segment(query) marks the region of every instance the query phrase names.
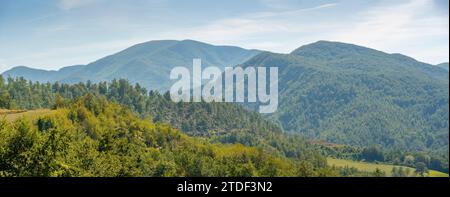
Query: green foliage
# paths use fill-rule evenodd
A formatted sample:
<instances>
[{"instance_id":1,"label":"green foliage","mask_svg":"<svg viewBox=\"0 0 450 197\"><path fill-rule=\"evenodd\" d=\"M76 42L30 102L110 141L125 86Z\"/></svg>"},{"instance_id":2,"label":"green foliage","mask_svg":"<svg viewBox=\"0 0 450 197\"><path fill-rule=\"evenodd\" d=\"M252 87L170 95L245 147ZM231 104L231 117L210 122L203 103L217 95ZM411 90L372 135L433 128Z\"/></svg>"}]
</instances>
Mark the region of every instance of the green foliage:
<instances>
[{"instance_id":1,"label":"green foliage","mask_svg":"<svg viewBox=\"0 0 450 197\"><path fill-rule=\"evenodd\" d=\"M315 174L317 170L326 169L326 167L320 168L315 167L310 161L289 159L280 155L266 152L262 149L243 146L239 144L231 145L213 144L203 139L190 137L164 124L157 124L141 119L128 109L109 102L103 97L96 97L91 94L87 95L67 104L50 114L34 117L29 119L21 118L13 122L0 121L0 176L7 176L299 176L306 176Z\"/></svg>"},{"instance_id":2,"label":"green foliage","mask_svg":"<svg viewBox=\"0 0 450 197\"><path fill-rule=\"evenodd\" d=\"M45 81L51 73L59 76L52 79L71 83L93 78L97 84L90 81L71 85L56 83L33 83L21 78L0 78L0 108L13 109L30 109L51 108L57 111L38 118L13 118L14 122L0 121L0 176L385 176L389 174L400 177L410 175L409 168L395 167L387 172L377 168L369 173L352 167L328 167L324 155L347 159L377 162L414 167L416 175L423 176L433 173L427 169L434 169L448 172L448 73L437 67L422 63L398 54L388 54L358 46L339 43L320 42L302 47L289 54L261 53L242 66L278 66L280 70L280 104L278 112L267 116L280 125L269 122L256 113L249 112L239 106L227 103L174 103L169 100L168 93L162 95L155 91L148 92L144 87L155 89L167 89L169 80L160 76L166 76L170 67L160 64L170 58L169 66L188 66L194 56L209 60L205 65L227 66L236 64L260 52L231 48L224 53L222 48L191 41L160 41L137 45L112 56L107 57L86 66L74 66L50 73L21 67L7 73L17 72L31 76L40 75L34 80ZM284 134L283 130L338 144L333 146L310 144L298 135ZM113 80L117 77L129 78L134 82L143 82L151 76L151 80L134 86L125 80ZM98 80L111 80L109 84ZM180 133L177 129L191 136Z\"/></svg>"},{"instance_id":3,"label":"green foliage","mask_svg":"<svg viewBox=\"0 0 450 197\"><path fill-rule=\"evenodd\" d=\"M3 77L0 74L0 109L3 108L11 108L11 104L10 103L11 101L9 93L6 89L5 86L6 85Z\"/></svg>"},{"instance_id":4,"label":"green foliage","mask_svg":"<svg viewBox=\"0 0 450 197\"><path fill-rule=\"evenodd\" d=\"M241 106L228 103L207 103L203 102L195 103L174 103L168 98L156 91L148 91L137 83L134 87L125 80L114 80L110 83L102 82L97 84L89 83L80 83L73 85L55 83L53 84L48 83L44 84L27 82L22 78L13 79L8 77L8 82L3 90L11 93L10 102L15 102L17 107L21 109L50 108L54 109L64 107L71 101L87 94L89 97L105 96L107 100L121 104L138 113L140 117L153 122L164 123L178 129L191 136L204 137L213 142L229 144L234 144L238 143L249 146L262 148L267 151L298 159L314 160L315 164L323 166L324 158L309 146L303 138L297 135L285 135L278 126L262 118L259 114L247 111ZM95 139L98 133L95 129L97 122L92 121L84 123L90 128L88 134ZM84 109L71 113L71 118L82 120L88 116ZM98 116L103 106L95 103L89 103Z\"/></svg>"},{"instance_id":5,"label":"green foliage","mask_svg":"<svg viewBox=\"0 0 450 197\"><path fill-rule=\"evenodd\" d=\"M383 152L377 148L375 147L369 147L364 149L361 154L361 159L371 162L377 161L382 162L385 160L384 157Z\"/></svg>"},{"instance_id":6,"label":"green foliage","mask_svg":"<svg viewBox=\"0 0 450 197\"><path fill-rule=\"evenodd\" d=\"M448 163L449 135L449 91L448 73L437 67L416 61L411 58L397 54L388 54L378 51L354 45L322 41L302 47L289 54L261 53L242 65L242 67L275 66L279 67L279 106L277 112L266 117L280 123L285 131L302 134L313 139L359 147L382 147L384 151L421 152L442 159ZM251 109L255 109L253 105L246 105Z\"/></svg>"},{"instance_id":7,"label":"green foliage","mask_svg":"<svg viewBox=\"0 0 450 197\"><path fill-rule=\"evenodd\" d=\"M416 167L415 173L421 176L424 176L427 172L428 174L428 168L427 168L425 163L421 162L417 162L415 167Z\"/></svg>"},{"instance_id":8,"label":"green foliage","mask_svg":"<svg viewBox=\"0 0 450 197\"><path fill-rule=\"evenodd\" d=\"M123 105L135 112L141 118L149 122L155 122L170 125L174 128L178 129L191 136L199 137L212 143L231 144L241 144L261 149L268 153L282 156L296 160L304 160L313 165L317 176L333 174L341 169L331 170L323 169L327 163L324 155L353 160L382 161L392 164L414 167L417 162L422 161L431 169L448 172L448 156L441 156L427 152L403 151L395 149L388 151L379 149L377 159L367 153L367 149L350 146L332 145L332 147L312 145L299 135L283 133L278 126L262 118L258 114L247 111L240 106L227 103L174 103L164 96L155 91L148 92L138 84L134 86L130 85L126 80L114 80L109 84L104 82L95 84L89 82L72 85L56 83L52 84L48 83L44 84L27 82L22 78L13 79L9 78L7 83L2 84L0 91L13 95L6 98L6 103L14 103L12 108L25 109L48 108L58 109L68 108L72 100L85 96L91 98L104 97L108 100ZM68 112L68 118L75 122L82 122L87 136L95 140L101 140L100 149L109 149L107 141L115 136L106 139L99 127L101 120L94 118L104 113L104 102L98 102L90 98L86 102L87 108L79 108ZM54 120L42 119L35 123L39 132L52 128L55 124ZM177 174L172 165L164 161L156 166L160 170L160 174Z\"/></svg>"}]
</instances>

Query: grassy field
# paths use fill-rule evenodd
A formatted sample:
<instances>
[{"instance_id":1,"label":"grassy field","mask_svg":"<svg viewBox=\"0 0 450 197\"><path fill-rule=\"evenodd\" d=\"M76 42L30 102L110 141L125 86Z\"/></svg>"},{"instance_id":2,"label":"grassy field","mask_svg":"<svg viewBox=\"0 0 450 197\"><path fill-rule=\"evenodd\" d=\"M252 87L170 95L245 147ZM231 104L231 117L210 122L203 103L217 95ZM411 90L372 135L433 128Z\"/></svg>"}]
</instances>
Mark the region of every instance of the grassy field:
<instances>
[{"instance_id":1,"label":"grassy field","mask_svg":"<svg viewBox=\"0 0 450 197\"><path fill-rule=\"evenodd\" d=\"M393 167L401 167L399 166L385 164L381 164L362 162L347 160L341 159L327 158L327 161L330 166L343 167L347 166L356 168L361 171L372 172L374 172L377 168L385 172L387 176L391 176L391 174ZM449 177L449 175L448 174L432 170L430 170L428 176L433 177ZM416 169L408 167L402 166L400 166L404 169L410 168L409 169L411 173L411 174L410 176L415 176L412 174L415 170Z\"/></svg>"},{"instance_id":2,"label":"grassy field","mask_svg":"<svg viewBox=\"0 0 450 197\"><path fill-rule=\"evenodd\" d=\"M29 118L38 117L42 115L50 114L53 111L49 109L43 109L31 110L25 111L27 110L12 110L0 109L0 119L6 118L5 119L10 122L11 122L21 117L25 117Z\"/></svg>"}]
</instances>

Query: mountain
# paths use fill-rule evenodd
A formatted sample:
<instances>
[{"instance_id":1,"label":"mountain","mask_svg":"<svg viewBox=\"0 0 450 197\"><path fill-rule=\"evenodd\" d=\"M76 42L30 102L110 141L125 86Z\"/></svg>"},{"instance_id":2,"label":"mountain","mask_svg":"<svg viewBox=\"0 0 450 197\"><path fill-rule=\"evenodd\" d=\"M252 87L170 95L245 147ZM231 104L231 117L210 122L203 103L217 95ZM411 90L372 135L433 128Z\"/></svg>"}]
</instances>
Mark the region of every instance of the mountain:
<instances>
[{"instance_id":1,"label":"mountain","mask_svg":"<svg viewBox=\"0 0 450 197\"><path fill-rule=\"evenodd\" d=\"M281 124L284 130L290 132L301 133L311 138L325 140L329 142L359 146L378 146L392 150L423 151L436 151L448 158L449 120L449 91L448 72L444 73L441 68L431 65L419 62L409 57L398 54L390 54L356 45L334 42L320 41L315 43L301 47L288 54L279 54L264 52L252 58L241 66L245 67L254 66L277 66L279 70L279 106L277 112L267 117Z\"/></svg>"},{"instance_id":2,"label":"mountain","mask_svg":"<svg viewBox=\"0 0 450 197\"><path fill-rule=\"evenodd\" d=\"M437 66L444 69L448 72L449 70L449 63L442 63L437 65L435 66Z\"/></svg>"},{"instance_id":3,"label":"mountain","mask_svg":"<svg viewBox=\"0 0 450 197\"><path fill-rule=\"evenodd\" d=\"M23 67L16 67L3 73L3 76L22 76L29 80L44 82L48 81L52 82L56 81L66 83L75 83L89 80L93 82L108 81L120 78L126 79L133 83L137 83L149 89L164 91L168 90L173 82L169 80L169 74L172 68L179 66L184 66L191 69L193 58L202 58L202 67L215 66L222 68L226 66L233 66L244 62L259 53L261 52L257 50L249 50L232 46L216 46L196 41L190 40L177 41L173 40L161 40L157 41L152 41L135 45L117 53L103 58L84 66L80 66L65 68L58 71L49 71L34 69Z\"/></svg>"},{"instance_id":4,"label":"mountain","mask_svg":"<svg viewBox=\"0 0 450 197\"><path fill-rule=\"evenodd\" d=\"M110 80L117 78L126 78L132 83L138 83L147 88L166 91L172 82L168 78L170 69L176 66L191 66L193 58L202 58L204 67L213 65L218 66L234 65L244 62L241 66L279 66L279 106L277 112L267 116L282 127L285 131L303 134L311 138L325 140L329 142L359 146L380 146L386 148L413 151L430 151L442 153L448 158L449 74L439 67L417 61L410 57L399 54L391 54L355 45L335 42L321 41L301 47L288 54L281 54L224 46L215 46L191 40L177 41L163 40L139 44L84 66L78 66L68 70L64 75L59 71L40 72L20 67L7 72L5 76L15 70L24 70L28 73L38 73L51 79L53 72L58 73L57 81L71 83L88 80L96 82ZM214 128L229 130L233 128L221 121L219 116L210 117L211 105L199 111L198 116L206 114L201 123L191 113L189 106L183 107L165 103L154 103L166 107L151 115L185 130L187 125L196 126L184 132L204 135ZM12 104L31 107L31 100ZM127 105L128 100L118 101ZM173 115L166 112L173 110ZM232 112L223 111L228 115ZM82 93L73 92L77 95Z\"/></svg>"},{"instance_id":5,"label":"mountain","mask_svg":"<svg viewBox=\"0 0 450 197\"><path fill-rule=\"evenodd\" d=\"M0 122L0 143L2 147L0 151L0 172L5 176L238 176L379 176L379 173L372 173L362 168L348 171L348 168L336 167L334 162L327 166L327 160L322 155L332 154L336 157L363 159L370 161L379 161L383 154L376 149L365 149L361 151L350 147L330 144L324 147L319 144L306 143L296 136L283 133L256 114L243 110L241 106L228 103L172 103L166 94L162 95L155 91L146 92L139 85L132 86L125 80L114 80L109 84L78 83L73 85L55 83L50 85L46 84L29 83L23 78L11 79L6 85L0 75L0 92L7 93L7 97L0 97L0 106L4 103L16 103L14 111L8 106L0 111L0 116L4 117ZM398 165L412 166L416 162L422 162L424 158L428 158L427 166L432 169L436 169L448 172L448 163L427 155L417 154L405 156L400 154L383 161ZM52 106L52 110L34 110L30 111L18 110L27 107L35 108ZM207 133L208 137L198 137L196 133ZM176 128L186 131L190 136L181 133ZM386 175L392 170L387 168ZM430 171L430 175L438 172Z\"/></svg>"},{"instance_id":6,"label":"mountain","mask_svg":"<svg viewBox=\"0 0 450 197\"><path fill-rule=\"evenodd\" d=\"M52 71L46 71L48 70L30 68L25 66L18 66L11 69L3 73L4 76L9 76L14 78L17 77L23 77L26 79L34 81L45 82L55 82L63 79L70 76L73 73L81 71L84 67L84 65L73 65L75 66L70 66L62 68L56 71L50 70Z\"/></svg>"},{"instance_id":7,"label":"mountain","mask_svg":"<svg viewBox=\"0 0 450 197\"><path fill-rule=\"evenodd\" d=\"M114 80L110 82L66 84L57 83L49 84L28 83L24 78L9 79L7 84L0 75L0 107L10 109L75 108L69 103L83 96L93 115L86 114L83 109L77 109L68 115L72 122L77 117L82 119L82 129L97 140L103 141L108 139L98 138L97 134L112 128L116 128L102 118L105 106L88 98L94 97L105 98L110 101L124 106L145 121L168 125L202 141L223 144L242 144L246 146L257 147L259 151L308 162L313 168L323 166L325 162L322 154L339 158L386 162L398 165L413 166L418 162L424 162L427 167L448 172L448 75L442 74L443 69L431 65L418 62L411 58L398 54L389 54L359 46L348 44L322 41L301 47L290 54L279 54L262 52L239 66L278 66L280 71L280 104L277 112L267 116L265 120L260 114L249 112L238 105L230 103L175 103L170 100L168 93L162 95L156 91L147 91L140 85L132 85L126 80ZM122 128L125 132L139 130L140 126L121 119L110 119L114 124L131 126ZM294 133L300 133L315 139L312 143L307 142L300 136L283 133L282 129ZM37 121L38 127L48 127L47 123ZM73 73L85 72L86 66L80 66L80 70ZM117 114L113 118L124 116L116 111L108 114ZM94 115L101 119L91 119ZM66 72L73 74L69 68ZM350 147L342 144L355 145ZM267 119L275 120L270 123Z\"/></svg>"}]
</instances>

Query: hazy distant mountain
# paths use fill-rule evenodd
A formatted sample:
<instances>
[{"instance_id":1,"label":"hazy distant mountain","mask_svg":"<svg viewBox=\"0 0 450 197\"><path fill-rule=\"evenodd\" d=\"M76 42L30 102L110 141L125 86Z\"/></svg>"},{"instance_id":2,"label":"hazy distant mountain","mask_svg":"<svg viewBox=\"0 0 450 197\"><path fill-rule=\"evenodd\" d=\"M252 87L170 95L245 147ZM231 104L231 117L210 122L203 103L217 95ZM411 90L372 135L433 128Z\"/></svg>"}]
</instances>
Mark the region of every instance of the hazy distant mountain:
<instances>
[{"instance_id":1,"label":"hazy distant mountain","mask_svg":"<svg viewBox=\"0 0 450 197\"><path fill-rule=\"evenodd\" d=\"M257 50L247 50L242 48L230 46L216 46L190 40L177 41L173 40L162 40L160 41L152 41L135 45L115 54L103 58L84 66L80 66L68 68L64 68L58 71L47 71L34 69L23 67L17 67L3 73L4 76L22 76L29 80L45 82L46 81L58 81L66 83L73 83L90 80L94 82L105 81L121 78L127 79L133 83L138 83L146 88L167 91L173 82L169 80L169 74L172 68L179 66L184 66L192 69L192 58L202 58L202 67L213 66L217 66L222 68L226 66L233 66L244 62L259 53L261 52Z\"/></svg>"},{"instance_id":2,"label":"hazy distant mountain","mask_svg":"<svg viewBox=\"0 0 450 197\"><path fill-rule=\"evenodd\" d=\"M290 54L277 54L266 52L259 54L241 66L279 66L279 103L278 111L269 117L280 123L285 131L302 133L310 137L338 143L357 145L361 146L378 145L383 147L398 148L404 150L432 150L448 155L449 123L449 92L448 73L435 66L419 62L409 57L397 54L390 54L367 48L349 44L321 41L297 49Z\"/></svg>"},{"instance_id":3,"label":"hazy distant mountain","mask_svg":"<svg viewBox=\"0 0 450 197\"><path fill-rule=\"evenodd\" d=\"M435 65L446 70L447 71L449 71L449 63L442 63L437 65Z\"/></svg>"},{"instance_id":4,"label":"hazy distant mountain","mask_svg":"<svg viewBox=\"0 0 450 197\"><path fill-rule=\"evenodd\" d=\"M64 79L74 73L79 71L83 69L85 67L82 65L73 65L75 66L70 66L62 68L59 70L55 71L51 71L40 69L31 68L24 66L18 66L11 69L3 73L2 75L7 76L14 77L23 77L26 79L34 81L45 82L55 82Z\"/></svg>"}]
</instances>

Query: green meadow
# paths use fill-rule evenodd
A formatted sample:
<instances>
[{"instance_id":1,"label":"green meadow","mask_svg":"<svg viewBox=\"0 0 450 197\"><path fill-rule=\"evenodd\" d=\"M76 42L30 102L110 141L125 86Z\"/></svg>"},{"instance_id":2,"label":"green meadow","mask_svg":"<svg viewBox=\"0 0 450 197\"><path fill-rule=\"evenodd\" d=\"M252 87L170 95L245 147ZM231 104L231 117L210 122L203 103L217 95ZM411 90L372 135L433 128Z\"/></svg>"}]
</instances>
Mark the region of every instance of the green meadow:
<instances>
[{"instance_id":1,"label":"green meadow","mask_svg":"<svg viewBox=\"0 0 450 197\"><path fill-rule=\"evenodd\" d=\"M369 172L373 172L377 169L378 169L385 172L387 176L391 176L392 174L392 169L395 167L401 167L404 169L409 169L410 174L407 176L417 176L414 174L415 170L415 169L410 167L385 164L381 164L364 162L341 159L330 158L330 156L327 160L328 165L332 166L341 167L352 167L357 169L361 171ZM445 173L433 170L429 170L429 172L426 176L433 177L449 177L449 175Z\"/></svg>"}]
</instances>

